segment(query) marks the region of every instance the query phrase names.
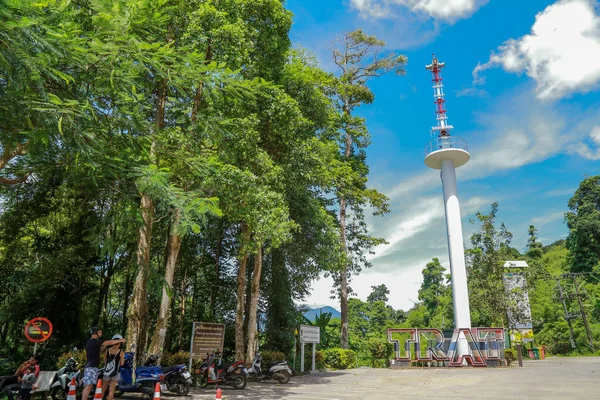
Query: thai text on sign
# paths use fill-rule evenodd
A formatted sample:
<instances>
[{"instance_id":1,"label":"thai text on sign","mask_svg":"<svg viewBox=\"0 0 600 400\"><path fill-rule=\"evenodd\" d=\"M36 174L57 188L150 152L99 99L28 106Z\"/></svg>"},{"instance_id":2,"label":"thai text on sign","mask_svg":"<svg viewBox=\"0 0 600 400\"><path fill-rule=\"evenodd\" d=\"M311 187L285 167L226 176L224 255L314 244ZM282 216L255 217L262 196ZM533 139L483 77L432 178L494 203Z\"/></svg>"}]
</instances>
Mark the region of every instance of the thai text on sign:
<instances>
[{"instance_id":1,"label":"thai text on sign","mask_svg":"<svg viewBox=\"0 0 600 400\"><path fill-rule=\"evenodd\" d=\"M206 358L207 354L212 354L216 352L222 353L223 351L225 328L225 324L220 324L199 322L195 322L193 332L192 352L191 356L195 359L202 359Z\"/></svg>"}]
</instances>

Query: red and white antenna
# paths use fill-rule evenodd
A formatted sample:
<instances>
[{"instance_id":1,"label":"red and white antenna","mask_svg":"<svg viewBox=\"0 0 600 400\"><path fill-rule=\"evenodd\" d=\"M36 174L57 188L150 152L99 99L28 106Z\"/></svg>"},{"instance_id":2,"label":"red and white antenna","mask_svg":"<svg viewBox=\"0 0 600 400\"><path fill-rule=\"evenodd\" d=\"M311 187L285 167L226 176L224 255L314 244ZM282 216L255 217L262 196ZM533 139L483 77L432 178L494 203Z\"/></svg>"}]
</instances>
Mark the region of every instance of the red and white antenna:
<instances>
[{"instance_id":1,"label":"red and white antenna","mask_svg":"<svg viewBox=\"0 0 600 400\"><path fill-rule=\"evenodd\" d=\"M443 89L441 70L445 67L445 63L438 61L434 54L432 57L432 64L426 66L426 69L431 71L433 76L432 83L433 81L434 99L434 103L436 106L437 122L437 126L432 127L432 132L438 132L438 137L445 136L450 136L450 132L453 128L453 126L448 124L445 106L445 95Z\"/></svg>"}]
</instances>

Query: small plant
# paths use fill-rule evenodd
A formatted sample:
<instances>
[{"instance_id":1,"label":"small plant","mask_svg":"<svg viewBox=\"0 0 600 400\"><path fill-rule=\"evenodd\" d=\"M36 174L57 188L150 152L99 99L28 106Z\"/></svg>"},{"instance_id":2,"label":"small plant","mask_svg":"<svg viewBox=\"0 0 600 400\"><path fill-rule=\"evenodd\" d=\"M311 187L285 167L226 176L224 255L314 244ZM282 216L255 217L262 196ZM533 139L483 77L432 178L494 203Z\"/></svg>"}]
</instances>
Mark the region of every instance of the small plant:
<instances>
[{"instance_id":1,"label":"small plant","mask_svg":"<svg viewBox=\"0 0 600 400\"><path fill-rule=\"evenodd\" d=\"M169 366L179 364L188 364L189 360L189 351L179 351L175 353L164 353L161 357L161 365L165 366Z\"/></svg>"},{"instance_id":2,"label":"small plant","mask_svg":"<svg viewBox=\"0 0 600 400\"><path fill-rule=\"evenodd\" d=\"M56 362L56 366L58 369L62 368L70 357L73 357L79 365L79 368L84 368L86 361L86 353L85 349L75 351L71 351L63 354L59 356Z\"/></svg>"},{"instance_id":3,"label":"small plant","mask_svg":"<svg viewBox=\"0 0 600 400\"><path fill-rule=\"evenodd\" d=\"M508 366L510 366L513 361L517 360L517 351L514 349L505 349L505 358Z\"/></svg>"},{"instance_id":4,"label":"small plant","mask_svg":"<svg viewBox=\"0 0 600 400\"><path fill-rule=\"evenodd\" d=\"M355 352L352 350L343 349L339 348L332 348L324 351L324 360L327 368L332 369L337 369L341 370L350 368L355 365L356 359Z\"/></svg>"}]
</instances>

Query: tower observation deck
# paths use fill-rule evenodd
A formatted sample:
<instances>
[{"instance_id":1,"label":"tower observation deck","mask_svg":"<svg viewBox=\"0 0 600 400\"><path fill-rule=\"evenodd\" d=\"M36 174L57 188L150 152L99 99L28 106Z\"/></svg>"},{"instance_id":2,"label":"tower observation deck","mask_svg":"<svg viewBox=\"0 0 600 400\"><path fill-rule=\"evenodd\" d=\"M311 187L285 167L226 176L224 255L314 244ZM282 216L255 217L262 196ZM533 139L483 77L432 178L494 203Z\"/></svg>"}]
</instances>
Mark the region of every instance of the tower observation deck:
<instances>
[{"instance_id":1,"label":"tower observation deck","mask_svg":"<svg viewBox=\"0 0 600 400\"><path fill-rule=\"evenodd\" d=\"M441 169L442 161L446 159L452 160L455 168L459 167L465 164L470 160L470 156L466 141L460 137L451 136L451 132L454 127L448 124L445 106L445 98L443 81L441 71L445 67L445 63L439 61L433 56L432 64L426 66L427 70L431 71L433 78L434 104L436 105L437 125L431 128L431 133L437 136L425 146L425 163L429 168L436 169Z\"/></svg>"}]
</instances>

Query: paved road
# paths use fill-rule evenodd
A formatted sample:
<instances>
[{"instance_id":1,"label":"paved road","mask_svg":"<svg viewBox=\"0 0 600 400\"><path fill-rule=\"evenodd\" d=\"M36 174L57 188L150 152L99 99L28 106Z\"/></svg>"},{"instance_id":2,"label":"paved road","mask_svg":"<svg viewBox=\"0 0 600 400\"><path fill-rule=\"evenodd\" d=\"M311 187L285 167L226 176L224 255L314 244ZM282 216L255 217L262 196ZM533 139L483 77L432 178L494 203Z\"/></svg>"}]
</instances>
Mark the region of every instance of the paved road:
<instances>
[{"instance_id":1,"label":"paved road","mask_svg":"<svg viewBox=\"0 0 600 400\"><path fill-rule=\"evenodd\" d=\"M600 399L600 357L595 357L580 358L550 358L545 360L526 362L523 368L514 367L504 368L455 368L395 370L362 368L353 370L329 372L306 376L293 377L289 384L283 385L272 383L251 383L242 391L223 388L223 399L269 400L274 399L307 400L420 399L544 399ZM192 389L193 400L215 399L215 387L207 389Z\"/></svg>"}]
</instances>

